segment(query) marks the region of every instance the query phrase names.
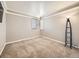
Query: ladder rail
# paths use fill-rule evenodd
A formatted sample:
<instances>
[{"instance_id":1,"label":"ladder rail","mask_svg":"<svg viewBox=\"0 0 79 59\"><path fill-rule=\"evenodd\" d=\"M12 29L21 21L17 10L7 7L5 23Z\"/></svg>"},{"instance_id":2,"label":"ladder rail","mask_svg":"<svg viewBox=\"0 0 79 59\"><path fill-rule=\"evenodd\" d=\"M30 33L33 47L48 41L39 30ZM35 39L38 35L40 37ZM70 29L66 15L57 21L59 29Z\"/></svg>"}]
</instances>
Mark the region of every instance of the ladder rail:
<instances>
[{"instance_id":1,"label":"ladder rail","mask_svg":"<svg viewBox=\"0 0 79 59\"><path fill-rule=\"evenodd\" d=\"M70 34L70 48L72 48L72 30L71 23L69 19L69 17L66 22L66 26L65 33L65 46L67 46L68 42L68 34ZM71 32L68 32L68 28L69 28L69 31ZM70 26L68 26L68 25L69 25Z\"/></svg>"}]
</instances>

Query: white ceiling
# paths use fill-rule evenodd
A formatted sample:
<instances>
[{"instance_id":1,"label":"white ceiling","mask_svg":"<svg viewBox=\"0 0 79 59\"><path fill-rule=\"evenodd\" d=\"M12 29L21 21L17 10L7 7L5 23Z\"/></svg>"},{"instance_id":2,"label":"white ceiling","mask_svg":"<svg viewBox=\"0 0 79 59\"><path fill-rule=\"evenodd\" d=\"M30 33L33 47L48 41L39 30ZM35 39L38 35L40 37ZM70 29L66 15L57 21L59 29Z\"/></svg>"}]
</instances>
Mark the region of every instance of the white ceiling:
<instances>
[{"instance_id":1,"label":"white ceiling","mask_svg":"<svg viewBox=\"0 0 79 59\"><path fill-rule=\"evenodd\" d=\"M7 1L6 3L8 10L10 10L22 13L27 14L29 15L38 17L50 14L58 11L64 9L62 8L66 8L73 5L77 3L77 0L76 2L74 1L40 1L42 2L38 1Z\"/></svg>"}]
</instances>

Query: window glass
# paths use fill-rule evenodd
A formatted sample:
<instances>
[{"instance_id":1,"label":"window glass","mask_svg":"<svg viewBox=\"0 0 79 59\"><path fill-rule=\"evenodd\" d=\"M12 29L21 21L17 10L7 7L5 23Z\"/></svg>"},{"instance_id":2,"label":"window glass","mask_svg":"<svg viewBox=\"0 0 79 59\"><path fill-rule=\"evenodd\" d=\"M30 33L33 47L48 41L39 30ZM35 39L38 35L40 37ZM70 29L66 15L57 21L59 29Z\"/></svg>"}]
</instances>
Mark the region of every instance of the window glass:
<instances>
[{"instance_id":1,"label":"window glass","mask_svg":"<svg viewBox=\"0 0 79 59\"><path fill-rule=\"evenodd\" d=\"M32 29L37 29L38 27L39 22L38 19L32 19Z\"/></svg>"}]
</instances>

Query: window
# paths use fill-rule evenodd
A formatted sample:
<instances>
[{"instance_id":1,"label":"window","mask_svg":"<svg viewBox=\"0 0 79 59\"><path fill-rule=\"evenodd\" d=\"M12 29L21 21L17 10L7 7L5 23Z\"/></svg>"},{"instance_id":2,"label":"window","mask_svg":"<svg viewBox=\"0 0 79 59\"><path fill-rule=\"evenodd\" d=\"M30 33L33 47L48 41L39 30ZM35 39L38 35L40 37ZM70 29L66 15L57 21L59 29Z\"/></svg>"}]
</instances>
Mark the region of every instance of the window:
<instances>
[{"instance_id":1,"label":"window","mask_svg":"<svg viewBox=\"0 0 79 59\"><path fill-rule=\"evenodd\" d=\"M37 19L32 19L32 29L37 29L39 25L39 20Z\"/></svg>"}]
</instances>

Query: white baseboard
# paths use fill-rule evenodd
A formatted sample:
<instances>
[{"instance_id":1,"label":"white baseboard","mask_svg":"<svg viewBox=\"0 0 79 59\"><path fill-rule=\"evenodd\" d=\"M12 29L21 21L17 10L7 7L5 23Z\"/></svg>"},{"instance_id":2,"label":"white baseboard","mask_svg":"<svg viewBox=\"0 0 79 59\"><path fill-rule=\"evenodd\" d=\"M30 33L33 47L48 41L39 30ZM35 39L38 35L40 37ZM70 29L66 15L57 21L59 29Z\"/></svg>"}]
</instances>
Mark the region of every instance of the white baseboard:
<instances>
[{"instance_id":1,"label":"white baseboard","mask_svg":"<svg viewBox=\"0 0 79 59\"><path fill-rule=\"evenodd\" d=\"M59 41L46 36L43 36L43 38L49 39L59 43L64 44L64 42Z\"/></svg>"},{"instance_id":2,"label":"white baseboard","mask_svg":"<svg viewBox=\"0 0 79 59\"><path fill-rule=\"evenodd\" d=\"M35 36L31 37L18 40L10 42L6 42L6 44L9 44L22 41L25 40L29 40L34 39L40 37L40 35Z\"/></svg>"},{"instance_id":3,"label":"white baseboard","mask_svg":"<svg viewBox=\"0 0 79 59\"><path fill-rule=\"evenodd\" d=\"M64 45L65 43L54 39L46 36L41 36L44 38L49 39L62 44ZM75 48L79 48L79 46L77 46L71 45Z\"/></svg>"},{"instance_id":4,"label":"white baseboard","mask_svg":"<svg viewBox=\"0 0 79 59\"><path fill-rule=\"evenodd\" d=\"M0 55L1 55L6 45L6 42L3 46L1 52L0 50Z\"/></svg>"}]
</instances>

